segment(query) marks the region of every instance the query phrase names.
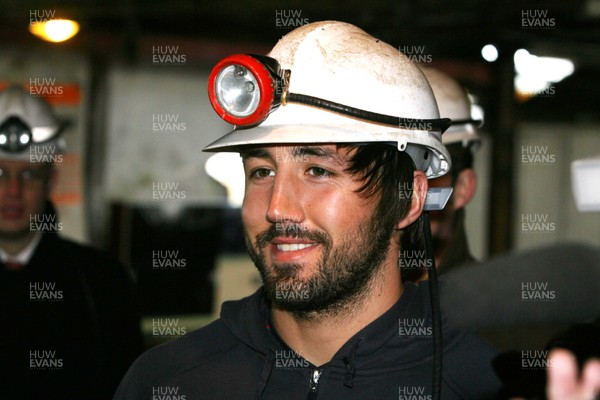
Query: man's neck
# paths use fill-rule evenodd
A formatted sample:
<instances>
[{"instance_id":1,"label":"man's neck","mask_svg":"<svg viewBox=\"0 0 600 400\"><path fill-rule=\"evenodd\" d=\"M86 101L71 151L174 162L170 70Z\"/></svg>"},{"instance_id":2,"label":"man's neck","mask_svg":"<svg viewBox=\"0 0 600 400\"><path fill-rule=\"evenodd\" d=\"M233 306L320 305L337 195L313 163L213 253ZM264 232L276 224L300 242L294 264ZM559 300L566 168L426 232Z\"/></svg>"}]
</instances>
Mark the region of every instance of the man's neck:
<instances>
[{"instance_id":1,"label":"man's neck","mask_svg":"<svg viewBox=\"0 0 600 400\"><path fill-rule=\"evenodd\" d=\"M330 361L341 347L358 332L389 310L399 299L403 290L397 260L394 265L392 260L382 267L382 273L377 275L369 288L369 292L365 294L364 301L357 301L340 313L322 318L308 319L302 319L290 313L274 307L272 311L273 324L278 334L288 346L302 357L315 365L319 366Z\"/></svg>"},{"instance_id":2,"label":"man's neck","mask_svg":"<svg viewBox=\"0 0 600 400\"><path fill-rule=\"evenodd\" d=\"M32 231L27 234L20 237L14 237L10 238L6 237L0 237L0 247L4 252L10 256L16 255L26 248L31 242L35 236L35 232Z\"/></svg>"}]
</instances>

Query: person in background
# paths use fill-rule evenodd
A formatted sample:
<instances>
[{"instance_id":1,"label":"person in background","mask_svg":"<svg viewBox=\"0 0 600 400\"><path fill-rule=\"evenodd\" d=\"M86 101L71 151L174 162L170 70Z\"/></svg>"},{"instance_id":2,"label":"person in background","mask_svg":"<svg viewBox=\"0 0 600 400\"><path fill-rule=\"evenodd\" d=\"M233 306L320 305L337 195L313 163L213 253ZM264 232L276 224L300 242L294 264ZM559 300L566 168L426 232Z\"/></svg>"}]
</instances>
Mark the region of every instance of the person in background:
<instances>
[{"instance_id":1,"label":"person in background","mask_svg":"<svg viewBox=\"0 0 600 400\"><path fill-rule=\"evenodd\" d=\"M101 252L61 237L62 227L49 196L57 181L56 164L63 161L64 141L61 135L61 124L51 108L43 99L32 96L17 86L11 86L0 93L0 288L2 328L0 332L1 360L0 399L107 399L112 397L120 378L130 363L142 350L138 317L132 277L124 267Z\"/></svg>"},{"instance_id":2,"label":"person in background","mask_svg":"<svg viewBox=\"0 0 600 400\"><path fill-rule=\"evenodd\" d=\"M434 92L441 116L451 118L454 123L441 137L452 159L452 168L449 174L429 181L431 187L453 187L453 192L444 210L430 211L431 229L433 237L436 266L441 275L476 261L470 252L465 227L465 207L475 194L477 183L476 173L473 168L474 154L480 145L480 137L477 129L483 121L473 114L474 107L466 91L450 76L434 68L421 67ZM600 319L591 324L578 324L559 334L545 347L548 354L548 369L523 370L520 352L508 352L498 355L493 362L496 371L504 383L498 394L498 399L534 398L563 399L593 399L600 391ZM426 270L403 270L403 279L422 280L427 279ZM507 335L526 335L513 327ZM493 336L485 335L493 342Z\"/></svg>"},{"instance_id":3,"label":"person in background","mask_svg":"<svg viewBox=\"0 0 600 400\"><path fill-rule=\"evenodd\" d=\"M483 121L475 119L472 113L474 107L465 89L452 78L443 72L433 68L420 66L434 93L441 117L452 119L452 125L442 136L442 140L450 155L452 162L452 168L449 174L430 180L429 187L452 187L452 194L443 210L430 211L430 217L436 268L439 274L443 274L461 266L476 261L469 249L465 225L465 208L475 194L477 186L477 177L473 167L474 153L480 144L480 137L477 129ZM427 279L427 271L418 264L407 262L403 272L403 280L419 281ZM410 248L411 244L405 241L405 247ZM408 252L406 256L410 257L412 253ZM423 246L417 243L417 248Z\"/></svg>"}]
</instances>

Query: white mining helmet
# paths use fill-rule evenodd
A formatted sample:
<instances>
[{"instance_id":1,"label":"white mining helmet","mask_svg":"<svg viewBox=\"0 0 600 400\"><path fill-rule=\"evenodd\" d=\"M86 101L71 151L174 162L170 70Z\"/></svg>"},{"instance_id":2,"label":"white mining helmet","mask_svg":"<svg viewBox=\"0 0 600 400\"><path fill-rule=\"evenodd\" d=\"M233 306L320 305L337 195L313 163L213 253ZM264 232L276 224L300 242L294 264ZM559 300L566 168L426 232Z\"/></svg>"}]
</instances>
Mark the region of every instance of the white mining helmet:
<instances>
[{"instance_id":1,"label":"white mining helmet","mask_svg":"<svg viewBox=\"0 0 600 400\"><path fill-rule=\"evenodd\" d=\"M29 94L19 87L11 86L0 92L0 158L18 160L30 160L30 151L33 146L43 147L44 154L50 155L64 151L65 146L64 139L60 136L62 125L55 115L51 107L42 99Z\"/></svg>"},{"instance_id":2,"label":"white mining helmet","mask_svg":"<svg viewBox=\"0 0 600 400\"><path fill-rule=\"evenodd\" d=\"M209 95L212 105L221 117L236 126L233 131L207 146L204 150L212 152L237 152L243 146L260 144L325 143L361 143L388 142L411 156L417 168L423 170L430 179L446 174L452 165L448 153L441 141L441 134L449 125L448 119L440 119L435 98L426 78L417 66L395 48L373 37L351 24L333 21L308 24L294 30L282 38L267 56L237 55L225 59L216 65L209 78ZM352 109L350 113L339 110Z\"/></svg>"},{"instance_id":3,"label":"white mining helmet","mask_svg":"<svg viewBox=\"0 0 600 400\"><path fill-rule=\"evenodd\" d=\"M421 69L427 78L435 95L441 117L449 118L453 121L451 126L443 133L442 140L445 146L456 143L462 143L464 147L471 146L477 147L481 140L476 128L483 123L483 113L480 107L471 102L467 93L463 87L455 80L446 74L436 69L428 67L421 66Z\"/></svg>"}]
</instances>

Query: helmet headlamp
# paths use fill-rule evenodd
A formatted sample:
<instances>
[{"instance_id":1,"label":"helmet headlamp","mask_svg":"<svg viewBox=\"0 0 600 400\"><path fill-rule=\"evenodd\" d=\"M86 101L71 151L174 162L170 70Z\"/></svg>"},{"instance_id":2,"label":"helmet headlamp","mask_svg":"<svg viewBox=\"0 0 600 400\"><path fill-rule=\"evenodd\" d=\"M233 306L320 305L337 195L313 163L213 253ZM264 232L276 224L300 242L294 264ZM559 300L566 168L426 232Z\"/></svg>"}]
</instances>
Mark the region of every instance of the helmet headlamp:
<instances>
[{"instance_id":1,"label":"helmet headlamp","mask_svg":"<svg viewBox=\"0 0 600 400\"><path fill-rule=\"evenodd\" d=\"M388 125L403 129L415 129L426 126L433 130L439 130L443 132L450 126L451 122L449 118L433 119L416 119L399 117L376 113L360 109L308 95L288 92L289 80L291 76L291 71L281 69L277 60L267 56L237 54L224 58L213 68L208 81L208 93L211 104L220 117L226 121L239 127L251 127L259 124L266 119L271 112L288 102L303 104L371 122Z\"/></svg>"},{"instance_id":2,"label":"helmet headlamp","mask_svg":"<svg viewBox=\"0 0 600 400\"><path fill-rule=\"evenodd\" d=\"M32 133L30 128L19 118L14 116L5 120L0 126L0 149L9 152L20 152L29 146L32 141Z\"/></svg>"},{"instance_id":3,"label":"helmet headlamp","mask_svg":"<svg viewBox=\"0 0 600 400\"><path fill-rule=\"evenodd\" d=\"M283 89L283 74L276 60L265 56L238 54L227 57L219 62L213 69L209 77L208 89L210 102L215 110L225 121L238 126L254 126L265 120L269 113L279 106Z\"/></svg>"}]
</instances>

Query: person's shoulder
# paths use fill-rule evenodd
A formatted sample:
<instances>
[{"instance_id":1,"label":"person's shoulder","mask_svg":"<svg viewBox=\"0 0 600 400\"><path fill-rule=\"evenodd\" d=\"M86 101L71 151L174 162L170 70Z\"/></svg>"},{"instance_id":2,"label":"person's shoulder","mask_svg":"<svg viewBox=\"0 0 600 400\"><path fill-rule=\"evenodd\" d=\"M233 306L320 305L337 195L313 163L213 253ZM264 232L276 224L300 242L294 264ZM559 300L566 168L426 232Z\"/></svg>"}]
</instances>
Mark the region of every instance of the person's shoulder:
<instances>
[{"instance_id":1,"label":"person's shoulder","mask_svg":"<svg viewBox=\"0 0 600 400\"><path fill-rule=\"evenodd\" d=\"M83 272L93 278L102 280L110 278L126 279L130 281L129 271L115 258L107 252L86 244L57 235L55 237L47 241L48 245L52 246L54 252L58 252L57 256L64 262L74 265L83 270Z\"/></svg>"},{"instance_id":2,"label":"person's shoulder","mask_svg":"<svg viewBox=\"0 0 600 400\"><path fill-rule=\"evenodd\" d=\"M106 252L91 246L54 234L50 236L45 234L34 256L37 263L60 265L64 269L79 274L84 278L97 298L109 298L116 293L130 292L135 279L131 270ZM112 289L105 293L106 288Z\"/></svg>"},{"instance_id":3,"label":"person's shoulder","mask_svg":"<svg viewBox=\"0 0 600 400\"><path fill-rule=\"evenodd\" d=\"M56 238L60 243L63 248L69 251L73 252L73 255L80 256L88 258L92 260L96 260L100 262L111 262L115 264L118 262L106 252L92 246L72 239L57 235Z\"/></svg>"},{"instance_id":4,"label":"person's shoulder","mask_svg":"<svg viewBox=\"0 0 600 400\"><path fill-rule=\"evenodd\" d=\"M147 367L154 369L157 365L161 366L162 371L153 373L161 376L175 374L180 371L192 368L219 354L226 352L239 343L233 336L220 318L205 326L179 338L154 347L148 350L138 358L131 368L143 370Z\"/></svg>"},{"instance_id":5,"label":"person's shoulder","mask_svg":"<svg viewBox=\"0 0 600 400\"><path fill-rule=\"evenodd\" d=\"M205 368L210 369L212 364L220 357L227 354L240 343L231 333L222 320L218 319L206 326L190 333L182 337L152 348L143 353L132 365L122 381L115 395L115 399L126 399L149 398L152 388L173 380L194 370Z\"/></svg>"},{"instance_id":6,"label":"person's shoulder","mask_svg":"<svg viewBox=\"0 0 600 400\"><path fill-rule=\"evenodd\" d=\"M456 327L448 316L442 313L443 350L444 380L455 389L452 389L463 398L489 398L500 386L500 382L492 367L492 361L498 351L476 334L473 330ZM415 306L417 312L425 316L427 325L432 323L432 315L430 297L430 283L426 281L420 283L417 288L413 289ZM438 289L440 293L453 289L446 285L444 277L440 277Z\"/></svg>"}]
</instances>

